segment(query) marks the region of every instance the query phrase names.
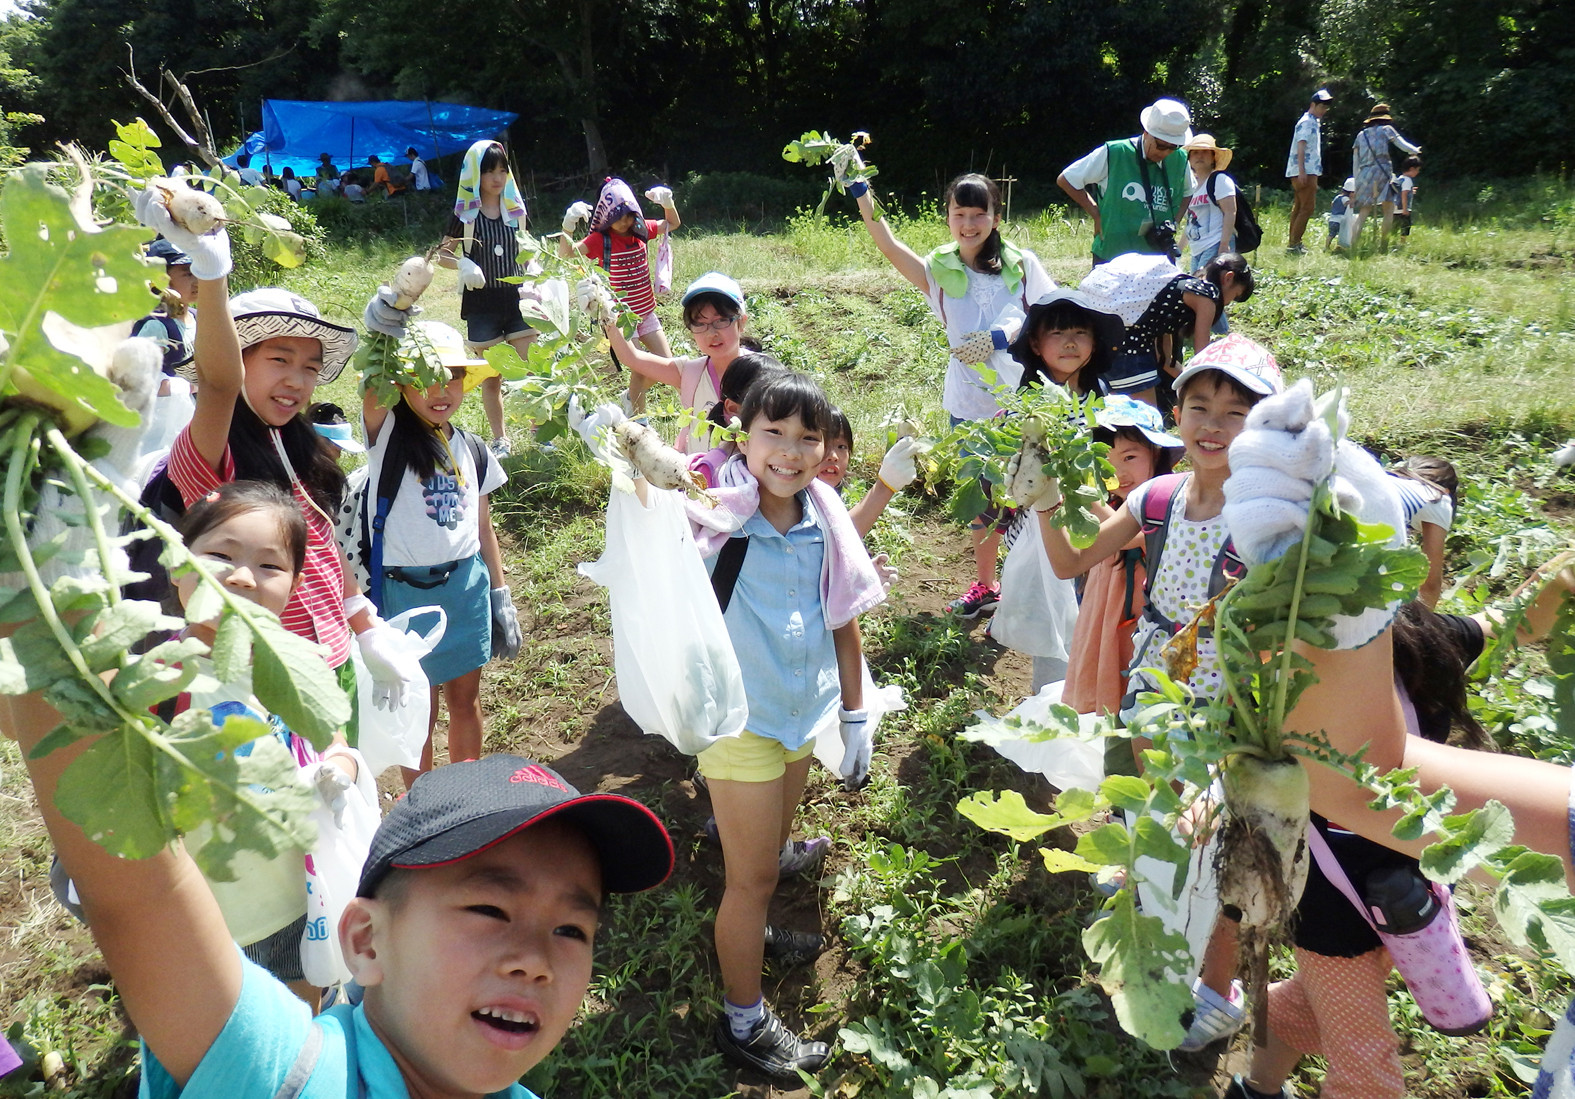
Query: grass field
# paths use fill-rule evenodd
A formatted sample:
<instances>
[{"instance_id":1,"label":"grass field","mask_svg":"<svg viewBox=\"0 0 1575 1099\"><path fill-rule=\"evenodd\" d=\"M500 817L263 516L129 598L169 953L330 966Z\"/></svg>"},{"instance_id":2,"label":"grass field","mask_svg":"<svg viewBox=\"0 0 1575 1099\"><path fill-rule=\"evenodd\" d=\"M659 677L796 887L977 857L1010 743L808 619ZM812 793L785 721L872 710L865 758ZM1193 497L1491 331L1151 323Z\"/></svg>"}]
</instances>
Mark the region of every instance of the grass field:
<instances>
[{"instance_id":1,"label":"grass field","mask_svg":"<svg viewBox=\"0 0 1575 1099\"><path fill-rule=\"evenodd\" d=\"M1050 791L989 750L954 737L978 707L1003 712L1028 690L1028 661L937 613L972 572L963 533L948 524L934 500L910 491L887 514L873 539L903 570L892 600L866 619L866 649L878 680L902 684L911 705L884 728L870 788L848 796L817 770L801 818L802 835L832 835L835 849L823 881L783 883L773 921L826 934L834 946L811 968L771 976L766 994L793 1024L841 1045L815 1092L842 1096L1207 1095L1243 1060L1246 1041L1203 1055L1157 1055L1121 1033L1087 968L1078 936L1098 903L1085 881L1047 876L1035 855L961 821L954 803L977 788L1014 788L1043 808ZM1284 205L1263 195L1266 246L1257 254L1258 294L1233 312L1232 326L1269 344L1290 377L1352 386L1353 433L1388 455L1437 452L1459 464L1466 495L1449 547L1451 567L1500 593L1571 532L1575 478L1551 471L1546 455L1575 429L1575 191L1544 182L1428 191L1404 251L1355 259L1324 254L1316 221L1305 258L1283 255ZM721 885L721 856L700 838L709 809L685 759L633 727L617 705L606 597L573 568L600 553L606 475L573 450L517 446L510 483L492 498L527 641L519 659L487 668L488 746L551 760L576 784L640 796L672 826L680 867L667 887L613 904L581 1025L527 1082L550 1097L766 1095L764 1082L726 1068L709 1043L718 986L709 925ZM684 226L675 245L678 285L711 268L738 276L749 295L750 331L787 364L818 373L860 432L855 473L872 477L879 454L873 428L898 407L939 427L944 339L920 297L886 266L859 225L798 218L768 232ZM48 850L12 745L2 743L0 761L0 1023L66 1056L68 1095L123 1094L134 1052L93 944L48 897ZM1393 996L1412 1096L1519 1096L1549 1020L1567 1001L1570 980L1557 965L1508 948L1474 891L1461 896L1468 935L1499 1007L1487 1033L1449 1040L1426 1029L1398 981ZM283 276L284 283L347 321L420 236L395 227L370 239L332 244L327 258ZM1572 747L1547 741L1545 671L1533 653L1505 683L1484 689L1480 710L1501 743L1561 759ZM1057 282L1075 282L1087 269L1088 226L1052 211L1013 223L1008 235L1038 253ZM897 233L921 253L945 239L938 218L898 218ZM426 298L427 317L458 321L450 272ZM674 299L660 309L676 351L685 341ZM348 377L324 394L353 410L358 401ZM1313 1065L1299 1080L1310 1095L1322 1073ZM479 427L480 407L466 407L462 421Z\"/></svg>"}]
</instances>

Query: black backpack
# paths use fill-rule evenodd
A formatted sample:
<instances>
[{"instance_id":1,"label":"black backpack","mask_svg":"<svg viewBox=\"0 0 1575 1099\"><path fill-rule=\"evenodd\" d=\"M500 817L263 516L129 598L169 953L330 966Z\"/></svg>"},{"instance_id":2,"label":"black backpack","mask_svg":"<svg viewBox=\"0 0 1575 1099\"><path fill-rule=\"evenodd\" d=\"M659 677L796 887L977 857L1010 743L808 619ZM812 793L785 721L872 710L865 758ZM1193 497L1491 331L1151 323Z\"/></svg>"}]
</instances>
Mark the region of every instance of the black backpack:
<instances>
[{"instance_id":1,"label":"black backpack","mask_svg":"<svg viewBox=\"0 0 1575 1099\"><path fill-rule=\"evenodd\" d=\"M1239 185L1236 196L1235 242L1234 250L1238 253L1254 252L1261 244L1263 237L1262 229L1241 187ZM1216 172L1210 174L1206 182L1206 193L1210 201L1218 207L1218 201L1215 197L1215 180L1220 173Z\"/></svg>"}]
</instances>

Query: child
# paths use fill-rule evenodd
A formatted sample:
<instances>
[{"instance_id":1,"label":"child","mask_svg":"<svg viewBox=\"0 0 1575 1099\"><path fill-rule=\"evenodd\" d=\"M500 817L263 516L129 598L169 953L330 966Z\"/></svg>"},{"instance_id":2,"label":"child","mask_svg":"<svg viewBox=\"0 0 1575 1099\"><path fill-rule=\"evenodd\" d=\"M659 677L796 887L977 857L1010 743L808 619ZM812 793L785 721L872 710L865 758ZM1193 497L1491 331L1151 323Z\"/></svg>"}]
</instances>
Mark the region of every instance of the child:
<instances>
[{"instance_id":1,"label":"child","mask_svg":"<svg viewBox=\"0 0 1575 1099\"><path fill-rule=\"evenodd\" d=\"M917 478L916 458L917 438L906 436L897 440L882 459L876 482L872 484L862 499L848 511L860 538L866 538L893 497ZM840 408L832 408L832 426L827 438L826 459L819 474L820 479L841 494L854 442L852 425Z\"/></svg>"},{"instance_id":2,"label":"child","mask_svg":"<svg viewBox=\"0 0 1575 1099\"><path fill-rule=\"evenodd\" d=\"M407 787L432 766L432 731L436 723L440 694L449 711L448 744L450 761L480 758L483 726L479 697L480 671L494 653L512 657L520 647L519 629L490 516L488 495L507 479L497 459L472 435L452 425L465 394L496 372L482 360L467 353L458 331L440 322L417 322L450 375L448 383L420 392L404 384L392 410L380 406L370 390L363 395L363 426L369 454L368 486L381 485L387 462L404 469L389 505L385 524L380 576L372 577L372 602L389 618L413 608L439 606L447 613L447 625L439 646L420 660L432 690L429 730L418 771L405 770Z\"/></svg>"},{"instance_id":3,"label":"child","mask_svg":"<svg viewBox=\"0 0 1575 1099\"><path fill-rule=\"evenodd\" d=\"M775 357L760 352L745 351L737 357L722 377L720 396L707 417L707 424L726 428L737 418L749 390L756 383L786 369ZM717 483L720 469L737 451L736 442L724 439L713 449L690 457L689 470L702 474L708 486Z\"/></svg>"},{"instance_id":4,"label":"child","mask_svg":"<svg viewBox=\"0 0 1575 1099\"><path fill-rule=\"evenodd\" d=\"M411 189L419 192L433 189L430 175L427 167L414 146L409 146L405 151L405 156L410 162L410 169Z\"/></svg>"},{"instance_id":5,"label":"child","mask_svg":"<svg viewBox=\"0 0 1575 1099\"><path fill-rule=\"evenodd\" d=\"M304 185L296 177L292 167L287 166L282 169L280 180L280 186L289 196L293 201L300 202Z\"/></svg>"},{"instance_id":6,"label":"child","mask_svg":"<svg viewBox=\"0 0 1575 1099\"><path fill-rule=\"evenodd\" d=\"M666 360L673 356L657 315L646 246L651 238L675 230L682 224L669 187L655 186L646 191L647 198L662 205L666 222L646 219L628 184L620 178L610 178L604 183L593 211L578 201L566 210L557 249L566 259L576 249L608 272L614 293L639 317L635 337L649 353ZM645 412L645 395L652 381L632 370L628 388L629 414L637 415ZM577 244L571 239L577 225L588 216L590 233Z\"/></svg>"},{"instance_id":7,"label":"child","mask_svg":"<svg viewBox=\"0 0 1575 1099\"><path fill-rule=\"evenodd\" d=\"M732 528L731 535L714 527L697 531L703 553L713 553L713 585L733 579L718 596L741 669L749 708L749 730L702 751L696 761L709 789L725 863L726 885L714 928L726 999L714 1039L725 1056L780 1081L798 1081L797 1069L814 1072L826 1063L830 1051L824 1043L804 1041L786 1029L763 1000L761 978L769 903L780 876L820 862L827 843L794 844L789 837L806 781L817 728L837 706L845 750L844 778L859 781L867 774L869 755L857 615L879 603L885 592L835 492L819 480L832 408L816 382L801 374L781 373L751 387L739 415L748 436L719 475L727 517L708 512L708 521Z\"/></svg>"},{"instance_id":8,"label":"child","mask_svg":"<svg viewBox=\"0 0 1575 1099\"><path fill-rule=\"evenodd\" d=\"M685 323L703 357L692 359L667 358L634 347L612 323L603 326L618 360L653 382L662 382L678 389L683 406L690 411L693 423L682 426L676 443L678 450L693 454L711 449L707 433L692 426L705 421L721 398L724 376L743 350L741 342L747 318L743 291L735 280L714 270L699 277L685 290L681 301Z\"/></svg>"},{"instance_id":9,"label":"child","mask_svg":"<svg viewBox=\"0 0 1575 1099\"><path fill-rule=\"evenodd\" d=\"M848 188L878 249L904 278L923 293L930 308L945 327L952 353L945 377L943 404L953 424L993 417L1000 409L976 367L989 361L1008 385L1015 384L1009 357L992 354L1007 349L1031 303L1055 287L1036 255L1001 238L1001 199L998 185L986 176L970 173L955 178L947 187L944 198L950 242L922 258L894 236L884 219L877 219L867 183L856 182ZM971 522L977 578L971 587L948 605L949 612L966 621L992 611L1001 596L995 570L1005 517L991 512Z\"/></svg>"},{"instance_id":10,"label":"child","mask_svg":"<svg viewBox=\"0 0 1575 1099\"><path fill-rule=\"evenodd\" d=\"M1254 404L1283 387L1280 369L1267 349L1236 333L1214 342L1194 356L1177 378L1177 430L1192 471L1151 480L1133 488L1114 515L1103 521L1093 544L1081 550L1073 547L1064 532L1050 524L1050 513L1060 505L1060 488L1055 482L1013 498L1036 511L1048 557L1057 576L1070 579L1124 548L1141 534L1146 536L1147 581L1142 614L1134 634L1128 689L1118 715L1126 722L1137 711L1139 695L1154 688L1142 669L1162 666L1159 650L1223 584L1234 559L1223 514L1224 483L1230 472L1228 449ZM1235 942L1228 923L1221 922L1211 937L1194 990L1195 1016L1181 1048L1194 1051L1238 1031L1245 1018L1241 985L1230 978L1235 968ZM1211 631L1199 630L1198 664L1189 681L1193 693L1203 697L1216 696L1224 689ZM1106 754L1106 774L1136 774L1144 741L1112 739Z\"/></svg>"},{"instance_id":11,"label":"child","mask_svg":"<svg viewBox=\"0 0 1575 1099\"><path fill-rule=\"evenodd\" d=\"M1091 297L1076 289L1054 288L1030 306L1020 332L1008 349L1021 368L1020 388L1048 384L1070 388L1080 397L1109 391L1104 376L1125 333L1119 316L1100 307Z\"/></svg>"},{"instance_id":12,"label":"child","mask_svg":"<svg viewBox=\"0 0 1575 1099\"><path fill-rule=\"evenodd\" d=\"M408 681L405 662L392 645L394 637L344 570L331 519L339 506L346 481L333 452L302 415L317 385L331 381L342 370L356 344L355 330L324 321L311 303L282 289L258 289L225 301L230 260L226 230L197 237L174 224L156 192L146 190L137 199L138 217L192 257L192 271L198 281L198 322L195 340L196 414L171 447L167 470L186 508L230 480L263 479L291 492L309 524L307 563L280 619L288 630L324 646L330 667L338 669L341 685L355 699L355 670L349 658L353 635L381 699L402 698Z\"/></svg>"},{"instance_id":13,"label":"child","mask_svg":"<svg viewBox=\"0 0 1575 1099\"><path fill-rule=\"evenodd\" d=\"M1435 608L1442 591L1445 541L1458 505L1458 475L1451 462L1437 456L1414 456L1407 459L1397 468L1389 471L1402 506L1406 527L1417 536L1419 546L1429 560L1429 574L1419 590L1418 599L1430 609Z\"/></svg>"},{"instance_id":14,"label":"child","mask_svg":"<svg viewBox=\"0 0 1575 1099\"><path fill-rule=\"evenodd\" d=\"M1080 610L1072 638L1061 701L1081 713L1116 713L1127 690L1127 673L1133 658L1133 630L1141 612L1147 576L1143 562L1143 540L1140 534L1086 572ZM1108 457L1115 469L1116 485L1110 496L1110 507L1119 507L1136 487L1169 472L1183 441L1163 431L1163 421L1153 406L1112 394L1098 413L1094 439L1112 447Z\"/></svg>"},{"instance_id":15,"label":"child","mask_svg":"<svg viewBox=\"0 0 1575 1099\"><path fill-rule=\"evenodd\" d=\"M1352 203L1354 198L1355 182L1354 177L1348 177L1333 200L1327 217L1328 233L1325 245L1326 252L1336 245L1343 249L1349 246L1347 226L1353 215Z\"/></svg>"},{"instance_id":16,"label":"child","mask_svg":"<svg viewBox=\"0 0 1575 1099\"><path fill-rule=\"evenodd\" d=\"M93 738L33 759L32 748L63 719L36 694L0 701L0 732L19 740L45 824L68 872L127 1012L143 1040L142 1094L153 1099L192 1097L333 1099L403 1095L492 1095L534 1099L516 1080L550 1052L572 1022L588 987L594 942L606 893L641 891L662 882L673 867L672 844L661 824L640 803L612 794L581 795L550 769L513 756L495 756L426 774L379 826L357 893L337 927L340 945L364 997L359 1005L339 1004L316 1019L283 986L236 951L211 892L180 845L145 860L110 856L54 807L58 776Z\"/></svg>"},{"instance_id":17,"label":"child","mask_svg":"<svg viewBox=\"0 0 1575 1099\"><path fill-rule=\"evenodd\" d=\"M1421 169L1421 160L1415 156L1409 156L1402 161L1401 170L1394 180L1395 206L1395 222L1402 237L1409 237L1412 225L1412 218L1416 192L1415 181Z\"/></svg>"},{"instance_id":18,"label":"child","mask_svg":"<svg viewBox=\"0 0 1575 1099\"><path fill-rule=\"evenodd\" d=\"M454 208L440 248L440 265L458 269L463 287L460 316L466 321L466 340L476 352L507 340L523 360L536 336L520 312L519 287L502 279L523 276L516 233L525 226L526 208L509 168L507 153L501 143L483 140L472 143L463 160ZM505 459L512 453L504 422L501 377L494 375L482 384L483 403L492 436L491 449L498 458Z\"/></svg>"},{"instance_id":19,"label":"child","mask_svg":"<svg viewBox=\"0 0 1575 1099\"><path fill-rule=\"evenodd\" d=\"M154 340L163 347L163 374L151 422L143 439L142 452L146 455L167 451L180 431L189 422L194 411L191 381L196 375L192 364L196 320L194 306L198 282L191 272L191 258L167 240L160 237L147 246L148 257L164 260L168 284L153 312L133 325L133 335Z\"/></svg>"}]
</instances>

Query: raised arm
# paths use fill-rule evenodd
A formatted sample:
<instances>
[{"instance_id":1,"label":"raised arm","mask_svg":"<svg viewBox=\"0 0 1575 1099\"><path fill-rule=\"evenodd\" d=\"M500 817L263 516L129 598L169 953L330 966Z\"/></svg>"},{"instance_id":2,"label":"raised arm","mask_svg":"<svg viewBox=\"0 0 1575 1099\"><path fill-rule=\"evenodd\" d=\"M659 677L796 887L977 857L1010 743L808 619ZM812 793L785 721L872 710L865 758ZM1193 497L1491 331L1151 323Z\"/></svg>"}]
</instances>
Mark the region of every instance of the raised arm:
<instances>
[{"instance_id":1,"label":"raised arm","mask_svg":"<svg viewBox=\"0 0 1575 1099\"><path fill-rule=\"evenodd\" d=\"M901 276L923 292L928 292L928 273L925 261L910 248L894 236L884 219L875 217L873 196L867 190L855 199L863 221L878 249L894 267Z\"/></svg>"},{"instance_id":2,"label":"raised arm","mask_svg":"<svg viewBox=\"0 0 1575 1099\"><path fill-rule=\"evenodd\" d=\"M616 325L604 324L603 329L619 361L632 370L651 380L679 388L681 375L675 360L655 355L630 343Z\"/></svg>"},{"instance_id":3,"label":"raised arm","mask_svg":"<svg viewBox=\"0 0 1575 1099\"><path fill-rule=\"evenodd\" d=\"M1082 575L1099 562L1119 551L1141 531L1141 525L1125 503L1115 513L1101 523L1098 535L1089 547L1081 549L1072 546L1064 530L1051 524L1052 510L1035 510L1046 552L1055 573L1060 579L1070 579Z\"/></svg>"},{"instance_id":4,"label":"raised arm","mask_svg":"<svg viewBox=\"0 0 1575 1099\"><path fill-rule=\"evenodd\" d=\"M37 695L0 699L0 731L18 741L37 796L40 812L62 864L77 888L85 916L133 1025L178 1084L184 1086L228 1020L239 997L242 977L240 959L212 893L189 856L177 845L145 860L124 860L108 854L54 808L55 791L60 774L97 739L86 738L37 760L30 758L33 747L63 719Z\"/></svg>"},{"instance_id":5,"label":"raised arm","mask_svg":"<svg viewBox=\"0 0 1575 1099\"><path fill-rule=\"evenodd\" d=\"M196 331L194 341L194 362L198 376L194 415L189 428L192 440L204 461L217 472L226 449L236 401L240 396L244 380L244 370L239 339L229 310L227 279L198 280Z\"/></svg>"}]
</instances>

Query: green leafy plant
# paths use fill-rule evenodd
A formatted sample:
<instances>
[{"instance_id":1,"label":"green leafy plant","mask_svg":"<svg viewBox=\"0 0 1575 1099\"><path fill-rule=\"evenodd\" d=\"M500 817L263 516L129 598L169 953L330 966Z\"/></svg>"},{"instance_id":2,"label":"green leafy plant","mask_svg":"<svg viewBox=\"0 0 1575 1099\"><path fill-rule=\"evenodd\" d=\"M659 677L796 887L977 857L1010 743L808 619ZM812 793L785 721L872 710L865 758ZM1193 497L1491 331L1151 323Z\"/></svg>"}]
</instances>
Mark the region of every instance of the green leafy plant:
<instances>
[{"instance_id":1,"label":"green leafy plant","mask_svg":"<svg viewBox=\"0 0 1575 1099\"><path fill-rule=\"evenodd\" d=\"M787 162L811 165L830 163L836 171L827 188L816 211L817 215L822 215L833 190L846 194L849 183L860 182L868 183L878 175L878 168L864 162L859 151L870 144L870 135L863 131L856 131L848 142L843 142L827 133L808 131L785 146L782 155ZM878 212L883 210L871 189L870 194Z\"/></svg>"}]
</instances>

